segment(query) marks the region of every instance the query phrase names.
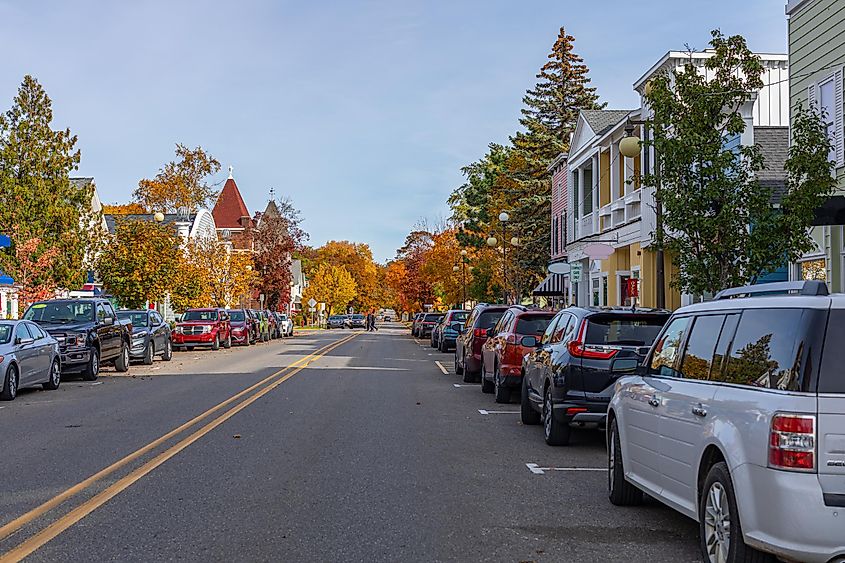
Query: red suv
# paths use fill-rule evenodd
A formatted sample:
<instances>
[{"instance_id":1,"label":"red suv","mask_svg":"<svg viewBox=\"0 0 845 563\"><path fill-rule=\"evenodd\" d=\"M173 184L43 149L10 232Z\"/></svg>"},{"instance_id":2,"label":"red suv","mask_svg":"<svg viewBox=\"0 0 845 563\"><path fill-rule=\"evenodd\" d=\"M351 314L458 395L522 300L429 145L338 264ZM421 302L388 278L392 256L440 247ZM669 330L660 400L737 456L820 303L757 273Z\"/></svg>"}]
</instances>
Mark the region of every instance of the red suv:
<instances>
[{"instance_id":1,"label":"red suv","mask_svg":"<svg viewBox=\"0 0 845 563\"><path fill-rule=\"evenodd\" d=\"M225 348L230 348L232 344L232 337L229 316L224 308L202 308L200 309L188 309L185 313L173 332L173 344L180 349L192 350L196 346L209 346L214 350L220 349L221 345Z\"/></svg>"},{"instance_id":2,"label":"red suv","mask_svg":"<svg viewBox=\"0 0 845 563\"><path fill-rule=\"evenodd\" d=\"M480 380L481 370L481 349L488 336L487 331L495 326L510 306L504 305L493 305L482 303L475 306L464 326L459 326L461 334L456 338L455 353L455 373L463 376L463 381L468 383ZM453 327L461 323L453 323Z\"/></svg>"},{"instance_id":3,"label":"red suv","mask_svg":"<svg viewBox=\"0 0 845 563\"><path fill-rule=\"evenodd\" d=\"M484 393L495 393L496 403L510 403L512 389L519 389L521 385L521 369L524 356L534 351L537 343L554 317L554 312L529 309L520 305L509 308L497 325L488 331L488 338L482 347L481 386Z\"/></svg>"}]
</instances>

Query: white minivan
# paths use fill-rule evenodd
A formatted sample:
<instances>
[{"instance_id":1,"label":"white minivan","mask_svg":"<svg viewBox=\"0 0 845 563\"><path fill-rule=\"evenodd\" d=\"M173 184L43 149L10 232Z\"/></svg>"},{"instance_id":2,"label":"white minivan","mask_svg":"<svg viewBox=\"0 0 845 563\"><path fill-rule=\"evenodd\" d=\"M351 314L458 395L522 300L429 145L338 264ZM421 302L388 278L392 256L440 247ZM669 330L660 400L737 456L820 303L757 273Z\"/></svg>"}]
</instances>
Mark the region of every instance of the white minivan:
<instances>
[{"instance_id":1,"label":"white minivan","mask_svg":"<svg viewBox=\"0 0 845 563\"><path fill-rule=\"evenodd\" d=\"M618 380L608 411L608 489L613 505L638 505L644 492L699 522L701 547L706 562L760 562L778 557L788 560L825 563L845 560L845 295L828 295L824 282L774 283L724 290L713 301L689 306L675 311L654 343L643 365Z\"/></svg>"}]
</instances>

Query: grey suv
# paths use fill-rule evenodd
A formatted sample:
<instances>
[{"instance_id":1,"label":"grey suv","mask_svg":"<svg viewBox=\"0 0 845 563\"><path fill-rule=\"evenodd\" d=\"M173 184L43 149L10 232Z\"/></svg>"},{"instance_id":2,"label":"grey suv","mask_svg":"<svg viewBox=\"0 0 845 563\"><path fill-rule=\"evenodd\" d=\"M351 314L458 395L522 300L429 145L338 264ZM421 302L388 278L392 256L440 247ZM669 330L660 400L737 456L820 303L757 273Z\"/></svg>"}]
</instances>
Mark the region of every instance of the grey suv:
<instances>
[{"instance_id":1,"label":"grey suv","mask_svg":"<svg viewBox=\"0 0 845 563\"><path fill-rule=\"evenodd\" d=\"M701 548L706 562L763 561L777 557L808 562L841 561L845 556L845 295L828 295L824 282L785 282L728 289L717 295L714 301L683 307L674 313L652 347L642 367L617 382L608 412L608 488L611 502L618 505L638 504L644 492L699 522Z\"/></svg>"}]
</instances>

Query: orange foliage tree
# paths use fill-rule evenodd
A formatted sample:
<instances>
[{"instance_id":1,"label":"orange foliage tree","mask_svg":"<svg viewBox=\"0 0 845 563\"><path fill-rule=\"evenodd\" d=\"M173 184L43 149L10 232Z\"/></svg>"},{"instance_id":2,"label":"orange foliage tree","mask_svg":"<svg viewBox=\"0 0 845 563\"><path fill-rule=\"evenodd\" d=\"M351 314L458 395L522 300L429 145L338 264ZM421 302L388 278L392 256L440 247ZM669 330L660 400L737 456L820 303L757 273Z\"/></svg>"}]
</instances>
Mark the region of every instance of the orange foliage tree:
<instances>
[{"instance_id":1,"label":"orange foliage tree","mask_svg":"<svg viewBox=\"0 0 845 563\"><path fill-rule=\"evenodd\" d=\"M213 187L207 183L207 178L220 170L220 163L212 156L199 147L191 149L181 144L176 144L177 160L166 163L153 179L142 179L133 193L134 200L146 210L158 212L174 212L184 207L192 211L208 205L217 195Z\"/></svg>"}]
</instances>

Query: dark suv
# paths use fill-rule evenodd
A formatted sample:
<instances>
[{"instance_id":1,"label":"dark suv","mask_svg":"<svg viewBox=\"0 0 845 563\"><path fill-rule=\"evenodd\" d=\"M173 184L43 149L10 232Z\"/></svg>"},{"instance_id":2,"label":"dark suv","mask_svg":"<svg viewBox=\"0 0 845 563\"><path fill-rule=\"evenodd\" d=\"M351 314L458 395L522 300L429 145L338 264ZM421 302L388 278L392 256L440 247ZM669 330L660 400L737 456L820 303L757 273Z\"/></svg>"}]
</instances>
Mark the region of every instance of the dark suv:
<instances>
[{"instance_id":1,"label":"dark suv","mask_svg":"<svg viewBox=\"0 0 845 563\"><path fill-rule=\"evenodd\" d=\"M545 442L550 445L568 445L572 426L604 428L614 384L623 371L637 367L647 355L653 342L670 316L669 311L648 309L598 308L570 307L559 312L548 326L535 350L524 357L522 365L521 418L523 424L543 424Z\"/></svg>"},{"instance_id":2,"label":"dark suv","mask_svg":"<svg viewBox=\"0 0 845 563\"><path fill-rule=\"evenodd\" d=\"M480 382L482 363L482 347L488 337L488 330L495 326L510 306L504 305L492 305L480 302L472 311L465 324L457 327L453 323L452 328L461 328L461 332L456 339L455 348L455 373L463 376L463 382Z\"/></svg>"}]
</instances>

